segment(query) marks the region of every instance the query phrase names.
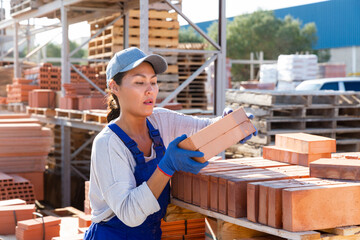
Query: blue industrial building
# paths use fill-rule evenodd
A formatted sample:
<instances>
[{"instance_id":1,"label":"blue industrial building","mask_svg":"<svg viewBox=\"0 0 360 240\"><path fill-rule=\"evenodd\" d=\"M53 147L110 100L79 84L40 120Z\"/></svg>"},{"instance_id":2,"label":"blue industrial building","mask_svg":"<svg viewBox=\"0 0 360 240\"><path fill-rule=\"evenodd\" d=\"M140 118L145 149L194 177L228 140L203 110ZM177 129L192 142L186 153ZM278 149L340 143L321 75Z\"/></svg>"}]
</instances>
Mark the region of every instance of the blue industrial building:
<instances>
[{"instance_id":1,"label":"blue industrial building","mask_svg":"<svg viewBox=\"0 0 360 240\"><path fill-rule=\"evenodd\" d=\"M311 22L315 22L317 29L318 40L313 49L330 49L331 55L331 62L341 62L347 64L347 72L360 72L360 64L357 64L356 59L360 59L360 0L331 0L327 1L274 10L274 14L279 18L283 18L290 14L293 18L298 19L304 24ZM204 31L207 32L207 28L215 21L209 21L196 24ZM226 19L231 22L234 18ZM181 27L189 27L187 25Z\"/></svg>"}]
</instances>

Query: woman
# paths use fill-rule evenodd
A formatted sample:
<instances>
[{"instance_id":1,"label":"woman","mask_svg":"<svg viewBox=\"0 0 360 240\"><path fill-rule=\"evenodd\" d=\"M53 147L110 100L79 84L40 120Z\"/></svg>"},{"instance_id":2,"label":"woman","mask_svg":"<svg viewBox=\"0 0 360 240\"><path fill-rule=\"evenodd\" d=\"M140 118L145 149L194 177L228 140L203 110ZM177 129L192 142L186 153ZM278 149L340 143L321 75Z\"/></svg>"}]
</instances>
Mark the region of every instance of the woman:
<instances>
[{"instance_id":1,"label":"woman","mask_svg":"<svg viewBox=\"0 0 360 240\"><path fill-rule=\"evenodd\" d=\"M166 71L167 65L165 59L158 55L147 55L137 48L132 47L119 52L111 59L107 67L107 85L111 92L112 100L108 103L111 110L108 116L108 124L97 136L94 140L91 159L90 188L89 194L92 211L92 224L85 235L85 239L161 239L160 223L165 214L170 195L169 180L175 171L184 171L196 174L208 163L198 163L190 158L195 157L202 157L203 153L196 151L190 151L178 148L178 143L185 139L187 135L191 135L217 119L203 119L185 115L161 108L154 108L158 91L157 79L156 75Z\"/></svg>"}]
</instances>

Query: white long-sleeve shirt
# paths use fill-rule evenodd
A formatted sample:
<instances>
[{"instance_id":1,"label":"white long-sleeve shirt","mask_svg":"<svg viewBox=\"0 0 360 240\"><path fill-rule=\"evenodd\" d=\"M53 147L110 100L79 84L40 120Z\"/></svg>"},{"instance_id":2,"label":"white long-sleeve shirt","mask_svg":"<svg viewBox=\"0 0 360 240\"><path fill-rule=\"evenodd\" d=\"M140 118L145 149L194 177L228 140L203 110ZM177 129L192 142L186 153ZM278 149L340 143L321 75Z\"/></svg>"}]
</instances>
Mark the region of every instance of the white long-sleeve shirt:
<instances>
[{"instance_id":1,"label":"white long-sleeve shirt","mask_svg":"<svg viewBox=\"0 0 360 240\"><path fill-rule=\"evenodd\" d=\"M149 215L160 210L160 206L157 200L149 188L146 182L137 187L134 172L136 164L135 160L129 150L117 135L107 126L96 136L93 144L91 158L90 185L89 195L92 212L92 221L97 223L109 219L115 215L125 224L131 227L141 225ZM155 128L159 130L166 148L172 140L183 134L192 135L218 119L201 118L185 115L169 110L161 108L154 108L153 114L147 118ZM144 159L148 160L155 158L155 154L152 148L152 153L150 157Z\"/></svg>"}]
</instances>

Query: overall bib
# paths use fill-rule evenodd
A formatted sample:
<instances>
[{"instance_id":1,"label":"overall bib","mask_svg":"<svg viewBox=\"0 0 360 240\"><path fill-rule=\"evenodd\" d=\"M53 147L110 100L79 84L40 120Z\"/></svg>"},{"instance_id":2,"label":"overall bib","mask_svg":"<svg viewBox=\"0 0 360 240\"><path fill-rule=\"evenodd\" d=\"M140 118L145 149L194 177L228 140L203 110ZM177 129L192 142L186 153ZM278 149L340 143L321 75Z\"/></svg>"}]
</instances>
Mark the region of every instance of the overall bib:
<instances>
[{"instance_id":1,"label":"overall bib","mask_svg":"<svg viewBox=\"0 0 360 240\"><path fill-rule=\"evenodd\" d=\"M130 240L149 239L157 240L161 239L161 227L160 229L161 220L165 215L168 204L170 200L170 184L168 183L158 199L158 202L161 208L158 212L148 216L142 224L136 227L130 227L124 224L116 215L107 222L93 223L91 225L85 234L84 240L119 240L126 239ZM136 181L136 186L138 186L149 179L156 169L159 162L163 156L166 150L161 137L159 131L153 127L151 123L147 120L147 126L149 130L149 135L153 142L153 146L156 153L156 158L146 162L143 153L137 147L136 142L129 137L119 126L114 123L108 125L111 130L120 138L131 152L136 162L136 165L134 174Z\"/></svg>"}]
</instances>

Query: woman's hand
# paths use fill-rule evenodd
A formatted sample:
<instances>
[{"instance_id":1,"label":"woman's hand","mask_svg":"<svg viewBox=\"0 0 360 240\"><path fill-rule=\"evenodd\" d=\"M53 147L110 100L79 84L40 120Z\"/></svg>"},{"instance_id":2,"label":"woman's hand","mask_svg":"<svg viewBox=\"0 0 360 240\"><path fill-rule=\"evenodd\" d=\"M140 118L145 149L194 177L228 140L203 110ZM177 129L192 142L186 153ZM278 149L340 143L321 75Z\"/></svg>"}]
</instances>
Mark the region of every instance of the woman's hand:
<instances>
[{"instance_id":1,"label":"woman's hand","mask_svg":"<svg viewBox=\"0 0 360 240\"><path fill-rule=\"evenodd\" d=\"M244 144L244 143L252 138L252 136L257 136L258 132L257 128L254 125L254 127L256 131L252 134L249 135L243 139L239 141L239 143ZM223 111L222 117L224 117L234 111L232 109L227 107ZM250 113L246 113L247 116L251 121L254 117L254 115Z\"/></svg>"},{"instance_id":2,"label":"woman's hand","mask_svg":"<svg viewBox=\"0 0 360 240\"><path fill-rule=\"evenodd\" d=\"M178 144L182 141L188 137L184 134L171 142L168 147L163 158L161 160L158 165L158 167L162 172L171 177L176 171L182 171L191 173L196 174L204 167L208 165L208 162L202 163L196 161L191 158L196 157L203 157L204 153L197 151L186 150L178 147Z\"/></svg>"}]
</instances>

